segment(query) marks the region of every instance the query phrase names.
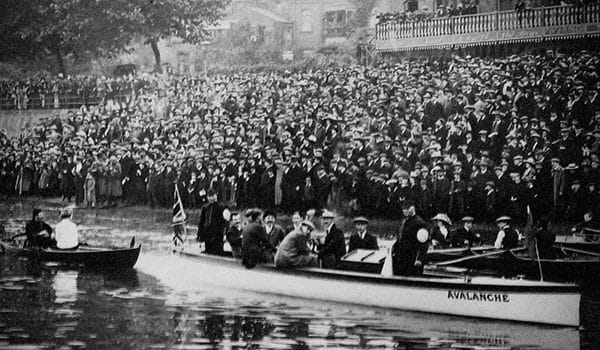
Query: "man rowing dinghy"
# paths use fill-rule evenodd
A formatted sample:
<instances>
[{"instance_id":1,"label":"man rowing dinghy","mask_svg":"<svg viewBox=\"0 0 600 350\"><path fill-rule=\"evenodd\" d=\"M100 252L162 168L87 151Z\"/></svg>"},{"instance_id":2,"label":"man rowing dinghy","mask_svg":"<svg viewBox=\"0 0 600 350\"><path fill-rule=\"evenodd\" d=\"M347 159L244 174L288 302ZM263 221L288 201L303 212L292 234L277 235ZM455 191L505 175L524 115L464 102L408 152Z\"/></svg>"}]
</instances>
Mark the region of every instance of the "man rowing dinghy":
<instances>
[{"instance_id":1,"label":"man rowing dinghy","mask_svg":"<svg viewBox=\"0 0 600 350\"><path fill-rule=\"evenodd\" d=\"M25 234L27 238L25 245L27 247L32 247L47 248L54 245L54 241L51 237L53 231L50 225L44 222L44 212L38 208L33 209L33 215L32 220L27 223L25 229Z\"/></svg>"}]
</instances>

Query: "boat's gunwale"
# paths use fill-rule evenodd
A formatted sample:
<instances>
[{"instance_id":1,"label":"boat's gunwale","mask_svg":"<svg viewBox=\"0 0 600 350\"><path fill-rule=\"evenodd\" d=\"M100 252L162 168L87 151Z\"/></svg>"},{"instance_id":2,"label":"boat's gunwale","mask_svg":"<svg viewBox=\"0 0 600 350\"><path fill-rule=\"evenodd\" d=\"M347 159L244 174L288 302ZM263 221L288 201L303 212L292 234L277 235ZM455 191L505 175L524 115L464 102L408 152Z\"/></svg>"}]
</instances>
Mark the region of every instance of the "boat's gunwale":
<instances>
[{"instance_id":1,"label":"boat's gunwale","mask_svg":"<svg viewBox=\"0 0 600 350\"><path fill-rule=\"evenodd\" d=\"M258 271L282 273L307 277L327 278L341 280L347 280L351 282L371 283L409 287L429 288L459 290L496 291L507 291L519 293L529 293L527 292L550 294L580 294L580 287L575 284L566 284L562 283L529 281L530 283L535 282L535 284L523 284L525 285L476 283L471 282L467 283L462 283L454 279L451 281L445 281L441 278L412 277L398 276L387 277L375 274L335 270L330 270L315 268L304 268L286 269L278 268L272 265L258 265L253 268ZM210 262L231 265L241 269L245 268L240 261L232 258L219 256L214 256L183 251L175 251L183 256L192 259L212 260Z\"/></svg>"}]
</instances>

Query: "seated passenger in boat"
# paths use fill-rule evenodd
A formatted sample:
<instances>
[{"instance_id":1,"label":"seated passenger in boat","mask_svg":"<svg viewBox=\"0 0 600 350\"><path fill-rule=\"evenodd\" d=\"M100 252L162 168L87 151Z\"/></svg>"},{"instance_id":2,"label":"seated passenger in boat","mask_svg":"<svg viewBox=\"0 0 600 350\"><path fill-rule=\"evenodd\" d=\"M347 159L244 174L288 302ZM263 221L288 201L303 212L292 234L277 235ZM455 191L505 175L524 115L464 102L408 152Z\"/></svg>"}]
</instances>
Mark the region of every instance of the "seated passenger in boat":
<instances>
[{"instance_id":1,"label":"seated passenger in boat","mask_svg":"<svg viewBox=\"0 0 600 350\"><path fill-rule=\"evenodd\" d=\"M496 240L493 246L498 249L511 249L517 247L519 244L519 235L517 231L513 228L510 225L511 218L507 216L501 216L495 221L499 229Z\"/></svg>"},{"instance_id":2,"label":"seated passenger in boat","mask_svg":"<svg viewBox=\"0 0 600 350\"><path fill-rule=\"evenodd\" d=\"M548 228L549 222L548 217L541 217L536 226L532 228L530 235L526 235L525 239L529 254L532 259L536 259L538 256L542 259L555 259L554 249L554 245L556 237L556 234Z\"/></svg>"},{"instance_id":3,"label":"seated passenger in boat","mask_svg":"<svg viewBox=\"0 0 600 350\"><path fill-rule=\"evenodd\" d=\"M455 231L451 233L449 241L451 247L469 247L481 244L481 235L473 231L474 218L470 216L466 216L461 219L462 226Z\"/></svg>"},{"instance_id":4,"label":"seated passenger in boat","mask_svg":"<svg viewBox=\"0 0 600 350\"><path fill-rule=\"evenodd\" d=\"M72 250L77 249L79 245L78 238L78 232L77 225L71 220L72 216L72 209L66 208L61 211L61 221L56 225L55 230L56 248L66 250Z\"/></svg>"},{"instance_id":5,"label":"seated passenger in boat","mask_svg":"<svg viewBox=\"0 0 600 350\"><path fill-rule=\"evenodd\" d=\"M241 222L240 213L232 213L231 218L230 225L226 233L226 238L231 248L233 258L237 259L241 259L242 239Z\"/></svg>"},{"instance_id":6,"label":"seated passenger in boat","mask_svg":"<svg viewBox=\"0 0 600 350\"><path fill-rule=\"evenodd\" d=\"M25 245L27 247L32 247L47 248L54 245L54 241L51 237L53 232L52 228L44 221L44 212L38 208L33 209L33 216L31 221L27 222L25 229L25 234L27 238Z\"/></svg>"},{"instance_id":7,"label":"seated passenger in boat","mask_svg":"<svg viewBox=\"0 0 600 350\"><path fill-rule=\"evenodd\" d=\"M450 231L451 221L447 214L439 213L432 218L433 222L434 220L435 225L431 231L431 245L435 248L442 249L450 247Z\"/></svg>"},{"instance_id":8,"label":"seated passenger in boat","mask_svg":"<svg viewBox=\"0 0 600 350\"><path fill-rule=\"evenodd\" d=\"M285 236L279 247L275 256L275 266L288 268L291 267L318 267L318 257L312 253L308 245L308 241L311 233L316 229L312 222L306 220L302 222L300 230L296 230Z\"/></svg>"},{"instance_id":9,"label":"seated passenger in boat","mask_svg":"<svg viewBox=\"0 0 600 350\"><path fill-rule=\"evenodd\" d=\"M377 250L379 249L376 237L367 232L367 228L369 221L367 218L360 216L353 220L356 228L356 232L352 234L349 240L349 245L348 252L358 249Z\"/></svg>"},{"instance_id":10,"label":"seated passenger in boat","mask_svg":"<svg viewBox=\"0 0 600 350\"><path fill-rule=\"evenodd\" d=\"M594 231L595 230L600 232L600 223L594 218L594 214L593 210L589 210L584 214L583 219L584 220L580 222L574 226L573 225L572 232L574 233L578 233L585 230L590 230Z\"/></svg>"},{"instance_id":11,"label":"seated passenger in boat","mask_svg":"<svg viewBox=\"0 0 600 350\"><path fill-rule=\"evenodd\" d=\"M321 261L322 268L328 268L333 269L338 265L341 259L346 253L346 246L343 232L335 225L335 215L332 211L325 210L322 215L323 226L326 232L326 235L323 242L318 244L318 255Z\"/></svg>"},{"instance_id":12,"label":"seated passenger in boat","mask_svg":"<svg viewBox=\"0 0 600 350\"><path fill-rule=\"evenodd\" d=\"M264 222L265 230L273 247L278 247L279 245L286 235L286 233L282 227L276 223L276 215L274 211L270 210L266 210L264 214Z\"/></svg>"},{"instance_id":13,"label":"seated passenger in boat","mask_svg":"<svg viewBox=\"0 0 600 350\"><path fill-rule=\"evenodd\" d=\"M242 231L242 247L241 252L242 260L242 264L248 268L252 268L261 263L268 263L272 262L273 253L275 252L275 248L271 244L269 238L261 221L262 215L262 211L259 209L250 209L245 213L249 221Z\"/></svg>"}]
</instances>

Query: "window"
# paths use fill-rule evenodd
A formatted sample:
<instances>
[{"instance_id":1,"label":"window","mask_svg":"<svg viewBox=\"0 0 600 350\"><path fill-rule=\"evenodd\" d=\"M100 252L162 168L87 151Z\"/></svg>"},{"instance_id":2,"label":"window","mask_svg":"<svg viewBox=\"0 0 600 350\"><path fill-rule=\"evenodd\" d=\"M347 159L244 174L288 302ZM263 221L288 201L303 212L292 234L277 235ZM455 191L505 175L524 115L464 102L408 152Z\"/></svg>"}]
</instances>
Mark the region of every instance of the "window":
<instances>
[{"instance_id":1,"label":"window","mask_svg":"<svg viewBox=\"0 0 600 350\"><path fill-rule=\"evenodd\" d=\"M302 10L301 11L301 32L311 32L312 30L312 11L309 9L304 9Z\"/></svg>"},{"instance_id":2,"label":"window","mask_svg":"<svg viewBox=\"0 0 600 350\"><path fill-rule=\"evenodd\" d=\"M347 26L351 19L354 14L354 10L340 10L338 11L330 11L325 13L325 25L328 37L335 37L344 36Z\"/></svg>"}]
</instances>

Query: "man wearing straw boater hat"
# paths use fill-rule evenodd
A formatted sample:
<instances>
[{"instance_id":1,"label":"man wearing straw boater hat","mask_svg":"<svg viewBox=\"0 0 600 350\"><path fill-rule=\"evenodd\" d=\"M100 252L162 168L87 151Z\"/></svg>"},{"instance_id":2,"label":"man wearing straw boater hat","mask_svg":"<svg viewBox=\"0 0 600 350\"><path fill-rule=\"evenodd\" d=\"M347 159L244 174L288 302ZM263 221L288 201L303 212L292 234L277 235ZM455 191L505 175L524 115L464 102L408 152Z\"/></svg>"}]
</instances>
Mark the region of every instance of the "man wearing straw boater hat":
<instances>
[{"instance_id":1,"label":"man wearing straw boater hat","mask_svg":"<svg viewBox=\"0 0 600 350\"><path fill-rule=\"evenodd\" d=\"M450 243L451 247L470 247L474 245L480 244L481 240L481 236L473 231L473 227L474 219L472 216L466 216L461 219L462 227L459 228L451 234Z\"/></svg>"},{"instance_id":2,"label":"man wearing straw boater hat","mask_svg":"<svg viewBox=\"0 0 600 350\"><path fill-rule=\"evenodd\" d=\"M502 216L496 219L496 223L499 229L495 243L494 247L498 249L511 249L517 247L519 244L519 235L515 229L510 226L511 217L506 216Z\"/></svg>"}]
</instances>

